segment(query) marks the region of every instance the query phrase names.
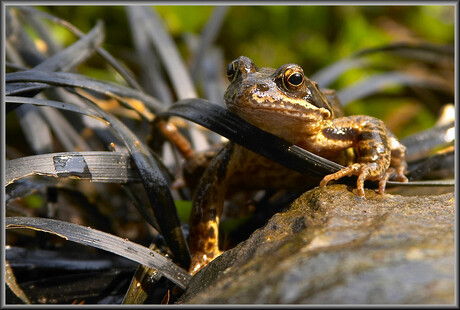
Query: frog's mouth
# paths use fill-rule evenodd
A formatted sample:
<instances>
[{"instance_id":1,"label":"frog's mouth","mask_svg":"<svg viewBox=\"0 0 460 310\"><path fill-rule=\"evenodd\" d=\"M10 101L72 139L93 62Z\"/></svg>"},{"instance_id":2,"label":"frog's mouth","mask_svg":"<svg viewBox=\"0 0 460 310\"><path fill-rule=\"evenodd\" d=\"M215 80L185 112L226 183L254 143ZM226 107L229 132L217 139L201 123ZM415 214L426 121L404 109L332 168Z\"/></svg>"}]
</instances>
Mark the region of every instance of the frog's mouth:
<instances>
[{"instance_id":1,"label":"frog's mouth","mask_svg":"<svg viewBox=\"0 0 460 310\"><path fill-rule=\"evenodd\" d=\"M323 119L319 114L320 110L313 110L308 113L303 112L296 109L290 109L278 106L274 107L245 105L245 107L227 102L228 109L236 114L249 123L265 131L269 132L290 142L295 144L302 140L306 136L312 135L316 133L320 130Z\"/></svg>"},{"instance_id":2,"label":"frog's mouth","mask_svg":"<svg viewBox=\"0 0 460 310\"><path fill-rule=\"evenodd\" d=\"M331 114L329 111L323 108L316 108L314 109L305 107L301 104L295 104L286 102L280 103L258 102L251 104L243 104L236 102L227 102L227 108L231 111L237 114L244 119L259 118L265 119L266 123L272 120L283 120L289 122L293 122L300 121L304 123L314 123L325 119L329 119Z\"/></svg>"}]
</instances>

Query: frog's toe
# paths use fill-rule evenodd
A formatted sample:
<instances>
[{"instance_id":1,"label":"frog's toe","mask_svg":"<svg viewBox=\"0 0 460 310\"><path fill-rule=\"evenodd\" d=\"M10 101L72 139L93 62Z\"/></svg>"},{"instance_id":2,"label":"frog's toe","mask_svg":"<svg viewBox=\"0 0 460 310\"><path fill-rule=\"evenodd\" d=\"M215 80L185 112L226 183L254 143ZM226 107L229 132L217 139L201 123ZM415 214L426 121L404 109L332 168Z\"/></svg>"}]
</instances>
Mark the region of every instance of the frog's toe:
<instances>
[{"instance_id":1,"label":"frog's toe","mask_svg":"<svg viewBox=\"0 0 460 310\"><path fill-rule=\"evenodd\" d=\"M321 187L325 187L329 181L336 180L346 176L356 175L359 170L360 166L360 164L353 164L332 174L327 175L321 180L320 185Z\"/></svg>"},{"instance_id":2,"label":"frog's toe","mask_svg":"<svg viewBox=\"0 0 460 310\"><path fill-rule=\"evenodd\" d=\"M382 196L384 194L386 186L386 184L390 176L390 173L386 172L379 180L378 191Z\"/></svg>"},{"instance_id":3,"label":"frog's toe","mask_svg":"<svg viewBox=\"0 0 460 310\"><path fill-rule=\"evenodd\" d=\"M397 181L404 182L408 182L408 178L405 175L406 167L404 166L399 166L397 169L397 178L396 176Z\"/></svg>"},{"instance_id":4,"label":"frog's toe","mask_svg":"<svg viewBox=\"0 0 460 310\"><path fill-rule=\"evenodd\" d=\"M343 177L355 175L357 178L356 187L358 196L363 197L365 196L364 191L364 182L367 180L379 180L379 193L383 194L389 176L386 172L378 174L378 166L371 164L355 163L335 173L325 176L320 183L320 186L325 187L328 182L332 180L337 180Z\"/></svg>"}]
</instances>

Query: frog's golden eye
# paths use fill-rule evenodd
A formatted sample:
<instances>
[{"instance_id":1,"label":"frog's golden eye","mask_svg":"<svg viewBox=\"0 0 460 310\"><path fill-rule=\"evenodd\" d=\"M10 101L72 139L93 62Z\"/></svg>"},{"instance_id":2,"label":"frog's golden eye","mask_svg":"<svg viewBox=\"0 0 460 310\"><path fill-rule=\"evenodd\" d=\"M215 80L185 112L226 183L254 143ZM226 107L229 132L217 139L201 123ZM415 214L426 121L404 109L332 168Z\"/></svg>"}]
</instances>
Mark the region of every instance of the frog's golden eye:
<instances>
[{"instance_id":1,"label":"frog's golden eye","mask_svg":"<svg viewBox=\"0 0 460 310\"><path fill-rule=\"evenodd\" d=\"M285 85L286 86L290 89L294 90L299 88L304 82L304 77L302 73L298 71L288 70L287 70L284 75Z\"/></svg>"},{"instance_id":2,"label":"frog's golden eye","mask_svg":"<svg viewBox=\"0 0 460 310\"><path fill-rule=\"evenodd\" d=\"M227 77L230 82L234 79L237 74L238 70L238 61L235 60L228 65L227 70Z\"/></svg>"},{"instance_id":3,"label":"frog's golden eye","mask_svg":"<svg viewBox=\"0 0 460 310\"><path fill-rule=\"evenodd\" d=\"M299 86L303 81L303 76L299 73L298 72L290 75L287 80L289 83L290 84L294 86Z\"/></svg>"}]
</instances>

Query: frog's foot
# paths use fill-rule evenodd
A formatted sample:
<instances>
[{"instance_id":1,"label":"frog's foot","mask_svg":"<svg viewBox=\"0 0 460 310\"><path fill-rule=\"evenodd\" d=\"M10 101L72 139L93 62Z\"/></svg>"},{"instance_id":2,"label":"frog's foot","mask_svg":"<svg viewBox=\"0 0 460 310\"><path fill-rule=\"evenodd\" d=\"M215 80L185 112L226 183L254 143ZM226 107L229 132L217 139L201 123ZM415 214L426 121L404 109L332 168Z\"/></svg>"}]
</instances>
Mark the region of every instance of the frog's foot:
<instances>
[{"instance_id":1,"label":"frog's foot","mask_svg":"<svg viewBox=\"0 0 460 310\"><path fill-rule=\"evenodd\" d=\"M404 183L408 182L408 178L405 175L406 170L406 166L402 165L396 168L396 180Z\"/></svg>"},{"instance_id":2,"label":"frog's foot","mask_svg":"<svg viewBox=\"0 0 460 310\"><path fill-rule=\"evenodd\" d=\"M218 256L223 253L222 252L218 250L211 253L205 253L201 252L195 253L192 255L190 268L189 269L189 273L192 275L196 274L199 271L203 268Z\"/></svg>"},{"instance_id":3,"label":"frog's foot","mask_svg":"<svg viewBox=\"0 0 460 310\"><path fill-rule=\"evenodd\" d=\"M364 180L379 180L379 193L383 194L385 187L387 181L389 177L389 174L385 172L379 174L379 167L376 163L367 164L359 163L355 163L335 173L325 176L320 183L320 187L325 187L329 181L333 180L337 180L343 177L353 175L357 176L357 192L360 197L364 197Z\"/></svg>"},{"instance_id":4,"label":"frog's foot","mask_svg":"<svg viewBox=\"0 0 460 310\"><path fill-rule=\"evenodd\" d=\"M379 180L379 193L382 194L384 192L387 180L391 177L393 177L392 178L396 176L396 180L400 182L408 182L408 178L405 175L405 170L406 170L405 166L400 166L396 168L392 167L390 167L386 172L386 176L380 179Z\"/></svg>"}]
</instances>

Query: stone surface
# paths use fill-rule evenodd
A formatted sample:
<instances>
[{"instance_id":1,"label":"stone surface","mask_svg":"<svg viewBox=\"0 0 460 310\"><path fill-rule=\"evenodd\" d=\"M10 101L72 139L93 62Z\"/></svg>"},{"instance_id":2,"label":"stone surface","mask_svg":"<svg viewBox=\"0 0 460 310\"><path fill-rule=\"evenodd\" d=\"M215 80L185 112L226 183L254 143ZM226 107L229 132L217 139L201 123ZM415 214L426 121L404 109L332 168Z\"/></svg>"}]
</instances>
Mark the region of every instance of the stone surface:
<instances>
[{"instance_id":1,"label":"stone surface","mask_svg":"<svg viewBox=\"0 0 460 310\"><path fill-rule=\"evenodd\" d=\"M331 185L324 189L317 188L307 192L294 202L288 211L274 215L267 224L253 233L249 239L221 255L193 278L190 286L178 302L188 304L220 304L224 303L263 304L272 303L301 304L455 304L455 198L453 192L447 194L409 197L387 194L381 196L370 190L366 190L366 199L359 198L344 185Z\"/></svg>"}]
</instances>

